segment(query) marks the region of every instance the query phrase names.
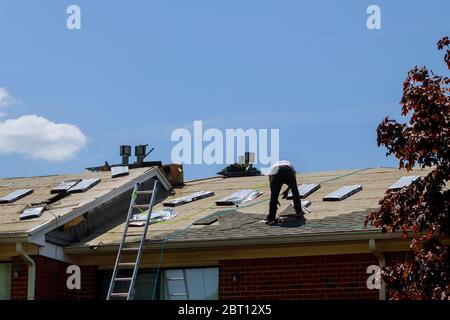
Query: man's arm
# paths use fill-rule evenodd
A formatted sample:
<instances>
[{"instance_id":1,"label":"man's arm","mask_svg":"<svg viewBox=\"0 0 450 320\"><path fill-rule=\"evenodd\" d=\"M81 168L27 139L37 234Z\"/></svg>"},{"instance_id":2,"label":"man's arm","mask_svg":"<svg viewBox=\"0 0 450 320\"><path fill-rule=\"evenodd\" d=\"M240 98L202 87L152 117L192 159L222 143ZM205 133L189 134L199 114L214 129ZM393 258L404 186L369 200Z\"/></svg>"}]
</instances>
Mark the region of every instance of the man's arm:
<instances>
[{"instance_id":1,"label":"man's arm","mask_svg":"<svg viewBox=\"0 0 450 320\"><path fill-rule=\"evenodd\" d=\"M291 187L287 187L287 189L283 192L282 193L282 198L285 199L287 198L291 189L289 188Z\"/></svg>"}]
</instances>

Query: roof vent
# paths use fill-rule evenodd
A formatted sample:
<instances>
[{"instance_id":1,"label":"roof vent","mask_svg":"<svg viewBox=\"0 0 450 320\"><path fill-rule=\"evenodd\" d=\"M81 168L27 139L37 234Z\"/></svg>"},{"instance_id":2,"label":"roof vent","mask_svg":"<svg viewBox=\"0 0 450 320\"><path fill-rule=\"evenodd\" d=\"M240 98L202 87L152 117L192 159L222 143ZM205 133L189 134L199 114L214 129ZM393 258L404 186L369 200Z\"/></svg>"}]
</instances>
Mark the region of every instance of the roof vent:
<instances>
[{"instance_id":1,"label":"roof vent","mask_svg":"<svg viewBox=\"0 0 450 320\"><path fill-rule=\"evenodd\" d=\"M120 155L122 158L122 164L124 165L128 165L129 163L129 158L131 155L131 146L129 145L124 145L120 146Z\"/></svg>"},{"instance_id":2,"label":"roof vent","mask_svg":"<svg viewBox=\"0 0 450 320\"><path fill-rule=\"evenodd\" d=\"M229 165L216 174L226 177L240 177L253 176L257 176L261 175L261 171L252 165L255 161L255 154L250 152L246 152L245 154L239 157L238 163L233 164Z\"/></svg>"},{"instance_id":3,"label":"roof vent","mask_svg":"<svg viewBox=\"0 0 450 320\"><path fill-rule=\"evenodd\" d=\"M123 158L120 164L110 164L106 161L104 166L90 167L86 169L92 172L111 171L113 167L127 167L130 169L134 169L144 167L161 167L163 162L159 161L144 161L147 156L155 149L153 148L147 152L147 145L139 145L135 147L135 153L137 161L131 164L129 159L131 155L132 149L131 145L120 145L120 156Z\"/></svg>"},{"instance_id":4,"label":"roof vent","mask_svg":"<svg viewBox=\"0 0 450 320\"><path fill-rule=\"evenodd\" d=\"M137 160L137 165L141 165L144 163L144 159L155 149L153 147L147 154L146 149L148 145L147 144L145 145L139 145L135 147L135 153Z\"/></svg>"}]
</instances>

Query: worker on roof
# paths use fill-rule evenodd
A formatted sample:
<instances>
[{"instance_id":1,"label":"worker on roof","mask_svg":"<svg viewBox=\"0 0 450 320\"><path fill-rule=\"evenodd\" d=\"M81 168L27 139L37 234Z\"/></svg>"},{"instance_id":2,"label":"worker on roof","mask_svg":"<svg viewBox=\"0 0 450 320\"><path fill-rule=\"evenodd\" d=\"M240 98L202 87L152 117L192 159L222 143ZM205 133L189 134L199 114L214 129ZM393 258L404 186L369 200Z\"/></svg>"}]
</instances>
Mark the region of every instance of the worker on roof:
<instances>
[{"instance_id":1,"label":"worker on roof","mask_svg":"<svg viewBox=\"0 0 450 320\"><path fill-rule=\"evenodd\" d=\"M275 163L271 168L269 173L269 177L271 193L271 197L269 207L269 214L266 219L267 220L266 224L272 225L276 224L278 221L276 217L277 209L279 202L278 198L280 194L283 184L285 184L289 187L283 192L283 199L287 198L290 190L292 190L293 201L294 203L294 208L298 216L303 216L304 214L302 208L301 203L296 177L296 171L292 163L286 160L282 160Z\"/></svg>"}]
</instances>

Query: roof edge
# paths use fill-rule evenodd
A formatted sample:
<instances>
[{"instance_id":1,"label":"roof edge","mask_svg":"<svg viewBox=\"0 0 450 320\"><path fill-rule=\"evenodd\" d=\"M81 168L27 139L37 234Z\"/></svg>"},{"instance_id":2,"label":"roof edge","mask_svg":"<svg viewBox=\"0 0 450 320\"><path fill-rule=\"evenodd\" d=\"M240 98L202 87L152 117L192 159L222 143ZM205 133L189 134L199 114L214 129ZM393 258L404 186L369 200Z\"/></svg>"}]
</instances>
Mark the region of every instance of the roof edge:
<instances>
[{"instance_id":1,"label":"roof edge","mask_svg":"<svg viewBox=\"0 0 450 320\"><path fill-rule=\"evenodd\" d=\"M194 248L196 249L218 247L226 247L254 245L286 244L305 243L318 243L340 241L348 241L377 239L390 240L388 239L397 240L402 238L402 233L384 234L379 230L370 230L366 231L361 231L341 232L319 233L308 235L289 236L277 237L264 237L241 239L202 240L178 241L174 240L165 242L164 249L181 249ZM69 254L100 254L116 252L119 245L118 243L99 246L91 246L83 245L71 246L64 248L65 252ZM145 251L160 250L163 242L148 242L145 246Z\"/></svg>"}]
</instances>

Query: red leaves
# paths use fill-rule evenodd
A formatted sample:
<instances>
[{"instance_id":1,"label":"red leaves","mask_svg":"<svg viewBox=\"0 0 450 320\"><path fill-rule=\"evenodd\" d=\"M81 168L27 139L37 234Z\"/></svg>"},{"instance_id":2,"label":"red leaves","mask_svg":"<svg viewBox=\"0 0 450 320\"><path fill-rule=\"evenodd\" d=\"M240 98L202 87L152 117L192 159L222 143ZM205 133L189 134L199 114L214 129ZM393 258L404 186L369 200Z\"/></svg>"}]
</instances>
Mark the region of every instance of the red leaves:
<instances>
[{"instance_id":1,"label":"red leaves","mask_svg":"<svg viewBox=\"0 0 450 320\"><path fill-rule=\"evenodd\" d=\"M411 262L406 262L382 269L382 276L387 285L390 298L395 300L402 299L418 300L425 299L448 300L450 297L450 286L449 282L450 276L450 253L448 247L443 246L440 242L434 239L430 239L429 241L423 242L416 240L411 240L411 248L415 254L415 259Z\"/></svg>"},{"instance_id":2,"label":"red leaves","mask_svg":"<svg viewBox=\"0 0 450 320\"><path fill-rule=\"evenodd\" d=\"M445 37L438 41L437 45L439 50L441 50L445 48L446 47L450 46L450 41L448 37ZM450 50L447 50L446 54L445 55L444 59L447 64L447 65L450 70Z\"/></svg>"},{"instance_id":3,"label":"red leaves","mask_svg":"<svg viewBox=\"0 0 450 320\"><path fill-rule=\"evenodd\" d=\"M448 298L450 294L449 255L448 249L433 238L433 235L448 237L450 233L450 191L445 187L450 177L450 79L435 75L424 67L415 67L408 74L403 85L404 90L401 102L403 116L411 114L410 120L402 125L387 117L380 124L377 129L377 143L387 148L387 155L395 155L399 160L399 167L410 170L416 165L434 168L431 172L420 181L405 188L393 191L388 190L381 201L379 210L369 214L366 219L366 223L381 228L383 232L402 232L405 239L410 231L424 234L409 242L415 254L414 261L397 265L384 271L383 277L389 287L391 298L398 299L437 299ZM440 50L450 45L448 36L437 43ZM445 61L450 68L450 50L446 50Z\"/></svg>"}]
</instances>

